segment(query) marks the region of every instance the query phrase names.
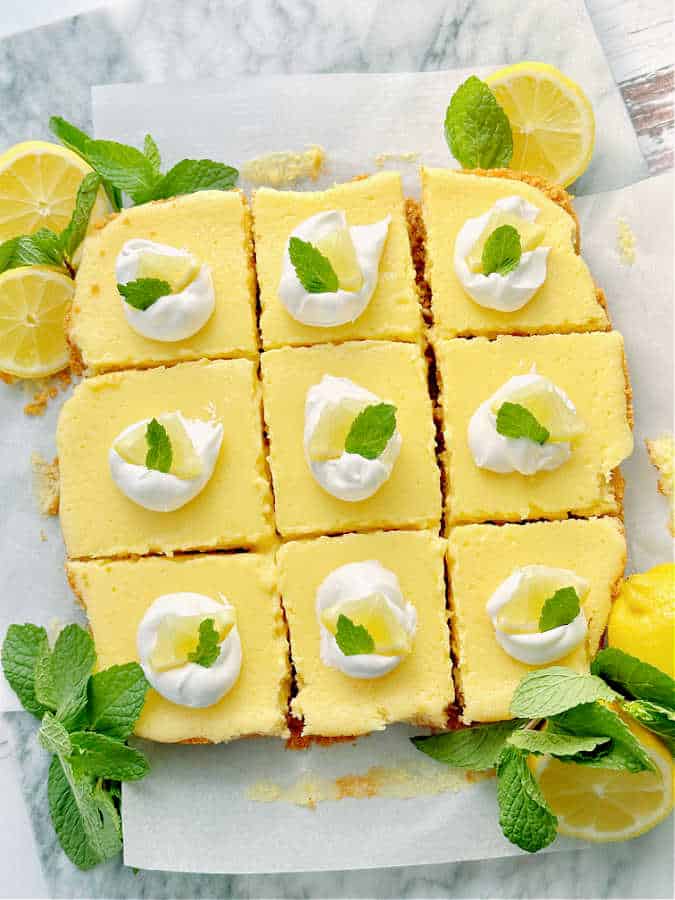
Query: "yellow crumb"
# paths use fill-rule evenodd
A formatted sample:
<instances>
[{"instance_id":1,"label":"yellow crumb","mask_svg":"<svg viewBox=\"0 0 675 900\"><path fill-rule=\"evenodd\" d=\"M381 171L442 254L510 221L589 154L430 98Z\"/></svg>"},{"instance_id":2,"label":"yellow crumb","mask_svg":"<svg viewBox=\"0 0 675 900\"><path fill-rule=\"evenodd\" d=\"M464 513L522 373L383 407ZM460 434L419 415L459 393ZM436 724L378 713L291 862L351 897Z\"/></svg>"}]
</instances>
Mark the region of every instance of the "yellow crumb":
<instances>
[{"instance_id":1,"label":"yellow crumb","mask_svg":"<svg viewBox=\"0 0 675 900\"><path fill-rule=\"evenodd\" d=\"M46 410L49 400L55 398L58 393L58 389L53 385L35 393L32 401L24 406L24 414L31 416L42 416Z\"/></svg>"},{"instance_id":2,"label":"yellow crumb","mask_svg":"<svg viewBox=\"0 0 675 900\"><path fill-rule=\"evenodd\" d=\"M301 152L287 151L269 153L250 160L242 165L242 176L249 181L257 185L265 185L277 188L288 186L308 178L315 182L322 170L325 160L325 151L321 146L311 145Z\"/></svg>"},{"instance_id":3,"label":"yellow crumb","mask_svg":"<svg viewBox=\"0 0 675 900\"><path fill-rule=\"evenodd\" d=\"M43 542L47 542L48 538L46 533L45 533L43 529L40 529L40 541Z\"/></svg>"},{"instance_id":4,"label":"yellow crumb","mask_svg":"<svg viewBox=\"0 0 675 900\"><path fill-rule=\"evenodd\" d=\"M418 151L410 151L406 152L384 153L376 155L375 160L376 166L379 168L383 168L388 161L403 162L407 162L411 163L417 161L420 155Z\"/></svg>"},{"instance_id":5,"label":"yellow crumb","mask_svg":"<svg viewBox=\"0 0 675 900\"><path fill-rule=\"evenodd\" d=\"M617 221L617 234L619 253L621 261L626 265L634 265L636 258L636 239L631 227L627 220L623 217L619 217Z\"/></svg>"},{"instance_id":6,"label":"yellow crumb","mask_svg":"<svg viewBox=\"0 0 675 900\"><path fill-rule=\"evenodd\" d=\"M31 457L31 464L33 472L33 478L34 494L37 500L39 510L42 515L57 515L59 506L59 475L58 462L56 458L50 463L35 451Z\"/></svg>"},{"instance_id":7,"label":"yellow crumb","mask_svg":"<svg viewBox=\"0 0 675 900\"><path fill-rule=\"evenodd\" d=\"M675 502L674 483L675 439L672 434L666 434L653 440L647 439L645 443L650 460L657 469L660 475L658 486L659 492L670 499L670 523L669 527L672 535L675 536Z\"/></svg>"}]
</instances>

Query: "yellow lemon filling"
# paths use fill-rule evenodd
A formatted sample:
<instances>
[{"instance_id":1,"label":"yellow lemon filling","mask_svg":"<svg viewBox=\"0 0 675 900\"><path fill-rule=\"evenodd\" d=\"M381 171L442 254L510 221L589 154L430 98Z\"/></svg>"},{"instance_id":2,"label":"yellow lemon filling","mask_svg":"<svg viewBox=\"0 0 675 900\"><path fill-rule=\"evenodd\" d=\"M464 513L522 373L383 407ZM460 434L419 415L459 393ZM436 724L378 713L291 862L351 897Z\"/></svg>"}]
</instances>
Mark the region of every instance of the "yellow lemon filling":
<instances>
[{"instance_id":1,"label":"yellow lemon filling","mask_svg":"<svg viewBox=\"0 0 675 900\"><path fill-rule=\"evenodd\" d=\"M515 389L509 396L509 402L521 405L534 415L537 420L549 433L548 442L568 442L573 440L585 431L585 425L578 413L570 408L556 390L554 384L547 379L539 379L534 383ZM496 408L492 410L496 414L498 410Z\"/></svg>"},{"instance_id":2,"label":"yellow lemon filling","mask_svg":"<svg viewBox=\"0 0 675 900\"><path fill-rule=\"evenodd\" d=\"M357 416L369 405L368 401L348 397L342 399L338 405L331 405L322 412L308 446L308 453L310 460L317 462L339 458L345 450L345 444L352 425Z\"/></svg>"},{"instance_id":3,"label":"yellow lemon filling","mask_svg":"<svg viewBox=\"0 0 675 900\"><path fill-rule=\"evenodd\" d=\"M155 671L164 671L184 665L189 659L189 655L195 652L199 643L199 632L201 623L209 618L213 620L219 643L223 642L235 625L236 617L234 609L225 609L210 615L185 615L169 614L162 619L157 630L156 642L149 661Z\"/></svg>"},{"instance_id":4,"label":"yellow lemon filling","mask_svg":"<svg viewBox=\"0 0 675 900\"><path fill-rule=\"evenodd\" d=\"M172 454L172 459L169 473L183 479L191 479L200 475L203 469L202 461L197 453L178 413L172 412L163 414L157 417L157 421L165 428L171 444ZM139 424L122 437L117 439L113 446L116 452L129 464L145 466L148 449L148 445L146 436L147 424Z\"/></svg>"},{"instance_id":5,"label":"yellow lemon filling","mask_svg":"<svg viewBox=\"0 0 675 900\"><path fill-rule=\"evenodd\" d=\"M590 588L587 582L569 572L551 569L547 572L527 573L522 579L519 587L510 600L501 607L496 616L495 623L499 630L508 634L522 634L537 633L539 629L539 621L545 602L559 590L566 587L573 587L582 603Z\"/></svg>"},{"instance_id":6,"label":"yellow lemon filling","mask_svg":"<svg viewBox=\"0 0 675 900\"><path fill-rule=\"evenodd\" d=\"M338 278L339 287L346 291L354 292L360 290L363 284L363 277L358 262L354 245L348 228L340 228L328 234L316 243L317 248L330 262Z\"/></svg>"},{"instance_id":7,"label":"yellow lemon filling","mask_svg":"<svg viewBox=\"0 0 675 900\"><path fill-rule=\"evenodd\" d=\"M490 216L480 237L467 257L466 262L470 270L475 273L483 272L482 257L485 244L492 233L499 227L506 225L514 227L519 233L522 253L530 252L540 245L545 233L544 228L517 215L502 211L494 211Z\"/></svg>"},{"instance_id":8,"label":"yellow lemon filling","mask_svg":"<svg viewBox=\"0 0 675 900\"><path fill-rule=\"evenodd\" d=\"M163 280L169 283L172 293L180 293L196 276L200 267L191 255L167 255L146 250L140 257L136 275L136 279L151 278Z\"/></svg>"},{"instance_id":9,"label":"yellow lemon filling","mask_svg":"<svg viewBox=\"0 0 675 900\"><path fill-rule=\"evenodd\" d=\"M412 637L400 623L384 595L377 592L366 597L339 603L323 611L321 615L321 622L333 636L337 631L337 623L340 615L344 615L356 625L364 626L374 641L374 654L386 656L398 656L410 654L412 647Z\"/></svg>"}]
</instances>

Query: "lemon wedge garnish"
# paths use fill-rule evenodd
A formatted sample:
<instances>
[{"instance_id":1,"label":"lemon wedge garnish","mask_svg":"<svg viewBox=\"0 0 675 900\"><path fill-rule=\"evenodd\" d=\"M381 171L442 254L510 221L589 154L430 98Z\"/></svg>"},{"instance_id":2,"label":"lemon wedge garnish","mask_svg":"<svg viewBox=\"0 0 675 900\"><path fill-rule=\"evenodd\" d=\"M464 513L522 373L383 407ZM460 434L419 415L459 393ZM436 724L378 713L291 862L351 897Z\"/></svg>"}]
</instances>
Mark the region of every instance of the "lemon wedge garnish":
<instances>
[{"instance_id":1,"label":"lemon wedge garnish","mask_svg":"<svg viewBox=\"0 0 675 900\"><path fill-rule=\"evenodd\" d=\"M565 403L552 382L544 378L538 378L534 383L516 389L509 394L508 401L512 403L521 405L534 415L537 420L549 433L548 442L568 442L573 440L585 431L585 426L580 416ZM494 409L495 415L498 409Z\"/></svg>"},{"instance_id":2,"label":"lemon wedge garnish","mask_svg":"<svg viewBox=\"0 0 675 900\"><path fill-rule=\"evenodd\" d=\"M308 453L310 460L318 462L339 458L345 450L345 442L355 419L369 404L369 402L348 397L340 400L339 404L327 406L321 414L308 446Z\"/></svg>"},{"instance_id":3,"label":"lemon wedge garnish","mask_svg":"<svg viewBox=\"0 0 675 900\"><path fill-rule=\"evenodd\" d=\"M628 719L626 723L656 765L656 772L646 771L637 773L565 763L551 757L540 757L532 761L532 768L545 798L558 819L559 834L599 842L626 840L647 832L668 816L673 807L673 779L672 764L669 752L653 735Z\"/></svg>"},{"instance_id":4,"label":"lemon wedge garnish","mask_svg":"<svg viewBox=\"0 0 675 900\"><path fill-rule=\"evenodd\" d=\"M589 590L587 581L566 570L531 565L522 575L519 587L512 597L498 611L495 617L495 625L499 630L508 634L520 634L537 633L539 629L539 621L546 600L552 597L560 588L573 587L582 603Z\"/></svg>"},{"instance_id":5,"label":"lemon wedge garnish","mask_svg":"<svg viewBox=\"0 0 675 900\"><path fill-rule=\"evenodd\" d=\"M322 624L335 636L337 629L338 616L343 615L350 619L354 625L365 627L375 643L374 653L386 656L396 656L410 654L412 643L411 637L396 617L385 597L378 592L365 597L343 602L324 610L321 615Z\"/></svg>"},{"instance_id":6,"label":"lemon wedge garnish","mask_svg":"<svg viewBox=\"0 0 675 900\"><path fill-rule=\"evenodd\" d=\"M202 463L186 430L179 414L175 412L161 414L156 420L166 429L171 444L172 454L172 460L169 472L177 477L184 479L190 479L199 476L203 469ZM117 439L113 446L115 450L126 462L136 465L145 466L148 447L146 436L147 424L140 424L122 437Z\"/></svg>"},{"instance_id":7,"label":"lemon wedge garnish","mask_svg":"<svg viewBox=\"0 0 675 900\"><path fill-rule=\"evenodd\" d=\"M358 262L354 245L348 227L335 230L316 242L316 247L330 262L338 278L339 287L343 290L353 292L361 289L363 282L363 277Z\"/></svg>"},{"instance_id":8,"label":"lemon wedge garnish","mask_svg":"<svg viewBox=\"0 0 675 900\"><path fill-rule=\"evenodd\" d=\"M651 664L673 677L675 673L674 646L675 563L663 563L644 573L634 575L626 579L613 605L608 625L608 644Z\"/></svg>"},{"instance_id":9,"label":"lemon wedge garnish","mask_svg":"<svg viewBox=\"0 0 675 900\"><path fill-rule=\"evenodd\" d=\"M8 270L0 275L0 371L19 378L43 378L64 369L69 363L70 354L66 339L64 326L66 313L74 292L74 282L59 270L42 266L32 266Z\"/></svg>"},{"instance_id":10,"label":"lemon wedge garnish","mask_svg":"<svg viewBox=\"0 0 675 900\"><path fill-rule=\"evenodd\" d=\"M235 613L233 609L226 609L222 611L207 615L186 615L168 614L161 621L157 630L156 642L149 660L154 670L163 671L183 665L188 661L188 655L196 650L199 643L199 631L201 623L208 618L213 619L219 642L225 640L235 623Z\"/></svg>"},{"instance_id":11,"label":"lemon wedge garnish","mask_svg":"<svg viewBox=\"0 0 675 900\"><path fill-rule=\"evenodd\" d=\"M504 225L510 225L518 231L521 243L521 249L523 253L532 251L540 244L544 236L544 228L519 216L502 211L495 211L490 216L480 237L466 258L466 262L470 270L475 273L482 272L482 256L485 244L488 239L495 229Z\"/></svg>"},{"instance_id":12,"label":"lemon wedge garnish","mask_svg":"<svg viewBox=\"0 0 675 900\"><path fill-rule=\"evenodd\" d=\"M565 187L581 175L589 165L594 148L595 124L591 103L580 87L553 66L536 62L524 62L503 68L489 76L486 81L509 119L513 137L513 155L510 165L512 169L538 175Z\"/></svg>"},{"instance_id":13,"label":"lemon wedge garnish","mask_svg":"<svg viewBox=\"0 0 675 900\"><path fill-rule=\"evenodd\" d=\"M171 255L158 253L150 251L146 251L141 254L138 264L136 278L153 278L163 280L169 283L172 293L179 293L193 280L199 271L199 266L191 255Z\"/></svg>"},{"instance_id":14,"label":"lemon wedge garnish","mask_svg":"<svg viewBox=\"0 0 675 900\"><path fill-rule=\"evenodd\" d=\"M74 208L78 189L84 177L92 171L91 167L72 151L59 145L41 141L30 141L15 145L0 155L0 241L19 235L30 234L42 228L48 228L58 233L67 226ZM104 189L100 188L90 218L90 227L111 211Z\"/></svg>"}]
</instances>

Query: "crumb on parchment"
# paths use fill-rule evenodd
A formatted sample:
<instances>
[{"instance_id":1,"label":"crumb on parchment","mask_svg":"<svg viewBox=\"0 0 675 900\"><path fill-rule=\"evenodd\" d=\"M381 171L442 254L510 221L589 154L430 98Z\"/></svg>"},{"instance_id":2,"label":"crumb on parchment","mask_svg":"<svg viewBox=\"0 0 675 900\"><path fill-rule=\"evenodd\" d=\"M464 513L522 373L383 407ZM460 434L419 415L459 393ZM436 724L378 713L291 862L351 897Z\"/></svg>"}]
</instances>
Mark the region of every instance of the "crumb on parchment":
<instances>
[{"instance_id":1,"label":"crumb on parchment","mask_svg":"<svg viewBox=\"0 0 675 900\"><path fill-rule=\"evenodd\" d=\"M375 163L377 168L383 168L388 161L410 163L416 162L419 158L421 154L417 151L408 151L404 152L393 152L376 154Z\"/></svg>"},{"instance_id":2,"label":"crumb on parchment","mask_svg":"<svg viewBox=\"0 0 675 900\"><path fill-rule=\"evenodd\" d=\"M246 162L242 166L241 174L246 179L256 185L264 185L276 188L286 187L305 179L316 181L323 168L325 161L325 149L318 145L310 145L303 151L298 152L292 151L273 152L256 157Z\"/></svg>"},{"instance_id":3,"label":"crumb on parchment","mask_svg":"<svg viewBox=\"0 0 675 900\"><path fill-rule=\"evenodd\" d=\"M670 522L669 526L671 534L675 537L675 505L674 482L675 440L673 434L665 434L655 439L647 439L645 443L651 463L656 467L659 473L658 490L670 500Z\"/></svg>"},{"instance_id":4,"label":"crumb on parchment","mask_svg":"<svg viewBox=\"0 0 675 900\"><path fill-rule=\"evenodd\" d=\"M31 464L33 472L33 489L41 515L57 515L59 506L59 495L60 491L58 461L56 457L51 463L35 451L31 456Z\"/></svg>"},{"instance_id":5,"label":"crumb on parchment","mask_svg":"<svg viewBox=\"0 0 675 900\"><path fill-rule=\"evenodd\" d=\"M633 265L636 260L636 240L635 235L628 221L624 216L617 219L617 237L620 260L626 265Z\"/></svg>"},{"instance_id":6,"label":"crumb on parchment","mask_svg":"<svg viewBox=\"0 0 675 900\"><path fill-rule=\"evenodd\" d=\"M24 413L29 416L40 416L44 414L50 400L55 398L58 394L60 388L63 392L71 383L71 375L68 370L64 370L51 377L47 384L34 392L32 401L24 406Z\"/></svg>"}]
</instances>

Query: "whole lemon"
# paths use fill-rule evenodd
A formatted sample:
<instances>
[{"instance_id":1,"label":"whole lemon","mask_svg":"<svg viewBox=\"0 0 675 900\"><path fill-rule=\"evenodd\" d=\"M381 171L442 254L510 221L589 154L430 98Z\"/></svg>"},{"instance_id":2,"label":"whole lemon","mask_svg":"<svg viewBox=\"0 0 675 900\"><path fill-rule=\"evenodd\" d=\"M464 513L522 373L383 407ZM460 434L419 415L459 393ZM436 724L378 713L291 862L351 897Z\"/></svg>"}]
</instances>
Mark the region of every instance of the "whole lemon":
<instances>
[{"instance_id":1,"label":"whole lemon","mask_svg":"<svg viewBox=\"0 0 675 900\"><path fill-rule=\"evenodd\" d=\"M673 677L675 668L674 606L675 602L675 563L665 563L654 567L647 572L633 575L626 579L613 606L608 625L608 646L618 648L651 664Z\"/></svg>"}]
</instances>

